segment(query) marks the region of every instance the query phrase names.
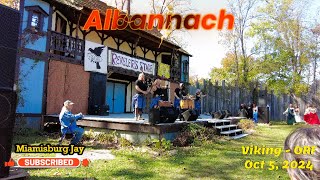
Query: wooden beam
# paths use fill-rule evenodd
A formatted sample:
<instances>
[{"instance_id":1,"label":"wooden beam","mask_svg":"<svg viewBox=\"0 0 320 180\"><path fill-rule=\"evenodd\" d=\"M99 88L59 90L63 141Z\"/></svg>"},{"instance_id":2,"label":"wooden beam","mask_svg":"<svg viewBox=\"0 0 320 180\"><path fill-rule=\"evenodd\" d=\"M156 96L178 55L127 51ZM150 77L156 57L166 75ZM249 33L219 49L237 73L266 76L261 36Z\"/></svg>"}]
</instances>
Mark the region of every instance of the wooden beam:
<instances>
[{"instance_id":1,"label":"wooden beam","mask_svg":"<svg viewBox=\"0 0 320 180\"><path fill-rule=\"evenodd\" d=\"M103 45L106 39L107 40L110 36L103 33L101 33L101 36L99 32L95 30L95 31L99 37L101 41L102 46Z\"/></svg>"}]
</instances>

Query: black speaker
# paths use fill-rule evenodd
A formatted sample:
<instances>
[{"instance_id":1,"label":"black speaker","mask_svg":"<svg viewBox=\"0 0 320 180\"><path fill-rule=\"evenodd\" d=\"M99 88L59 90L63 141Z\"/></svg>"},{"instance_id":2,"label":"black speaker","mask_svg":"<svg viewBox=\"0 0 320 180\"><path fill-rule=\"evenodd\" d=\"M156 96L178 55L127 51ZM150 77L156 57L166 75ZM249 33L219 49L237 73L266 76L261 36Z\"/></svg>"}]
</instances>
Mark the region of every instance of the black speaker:
<instances>
[{"instance_id":1,"label":"black speaker","mask_svg":"<svg viewBox=\"0 0 320 180\"><path fill-rule=\"evenodd\" d=\"M17 11L8 7L0 5L0 24L4 25L0 27L0 61L1 62L0 69L0 88L3 89L13 90L14 81L15 75L15 69L17 57L18 37L19 37L20 15L19 11Z\"/></svg>"},{"instance_id":2,"label":"black speaker","mask_svg":"<svg viewBox=\"0 0 320 180\"><path fill-rule=\"evenodd\" d=\"M160 123L174 123L178 117L179 115L174 107L160 107Z\"/></svg>"},{"instance_id":3,"label":"black speaker","mask_svg":"<svg viewBox=\"0 0 320 180\"><path fill-rule=\"evenodd\" d=\"M88 114L91 115L99 115L101 106L105 104L107 83L107 77L105 74L95 73L92 72L91 74L90 72L89 89L88 108ZM114 87L108 87L111 89Z\"/></svg>"},{"instance_id":4,"label":"black speaker","mask_svg":"<svg viewBox=\"0 0 320 180\"><path fill-rule=\"evenodd\" d=\"M108 116L109 116L109 109L110 111L109 105L91 105L93 106L89 106L89 110L91 110L87 113L90 115Z\"/></svg>"},{"instance_id":5,"label":"black speaker","mask_svg":"<svg viewBox=\"0 0 320 180\"><path fill-rule=\"evenodd\" d=\"M182 117L184 121L196 121L198 118L198 114L196 110L195 110L190 109L182 113Z\"/></svg>"},{"instance_id":6,"label":"black speaker","mask_svg":"<svg viewBox=\"0 0 320 180\"><path fill-rule=\"evenodd\" d=\"M162 93L161 98L161 100L164 101L168 101L169 99L168 93L168 89L161 89L161 95Z\"/></svg>"},{"instance_id":7,"label":"black speaker","mask_svg":"<svg viewBox=\"0 0 320 180\"><path fill-rule=\"evenodd\" d=\"M152 108L151 110L150 108L149 115L149 123L152 125L160 123L160 110L156 108Z\"/></svg>"},{"instance_id":8,"label":"black speaker","mask_svg":"<svg viewBox=\"0 0 320 180\"><path fill-rule=\"evenodd\" d=\"M99 108L99 116L109 116L109 109L110 111L109 105L101 105Z\"/></svg>"},{"instance_id":9,"label":"black speaker","mask_svg":"<svg viewBox=\"0 0 320 180\"><path fill-rule=\"evenodd\" d=\"M4 167L5 162L9 161L11 157L11 152L13 136L13 130L15 122L16 99L16 93L12 91L6 90L1 90L0 88L0 178L7 177L9 174L9 167Z\"/></svg>"}]
</instances>

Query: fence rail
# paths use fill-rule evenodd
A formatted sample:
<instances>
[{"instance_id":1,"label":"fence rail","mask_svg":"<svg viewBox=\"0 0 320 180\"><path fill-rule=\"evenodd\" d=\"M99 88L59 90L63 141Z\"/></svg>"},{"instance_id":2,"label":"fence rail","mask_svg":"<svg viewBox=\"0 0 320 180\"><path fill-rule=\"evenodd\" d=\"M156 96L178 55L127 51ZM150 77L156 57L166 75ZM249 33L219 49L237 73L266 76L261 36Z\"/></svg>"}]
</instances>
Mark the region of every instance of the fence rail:
<instances>
[{"instance_id":1,"label":"fence rail","mask_svg":"<svg viewBox=\"0 0 320 180\"><path fill-rule=\"evenodd\" d=\"M71 36L68 36L64 34L53 31L51 31L49 32L50 36L50 50L54 51L55 54L59 54L68 57L75 58L81 60L83 59L84 55L85 42L82 40L78 38L75 38Z\"/></svg>"},{"instance_id":2,"label":"fence rail","mask_svg":"<svg viewBox=\"0 0 320 180\"><path fill-rule=\"evenodd\" d=\"M223 81L221 83L217 82L214 84L205 80L201 85L197 84L193 86L189 86L189 93L195 95L196 89L200 89L204 91L205 97L202 98L201 105L202 109L202 113L210 113L215 112L221 110L228 110L235 116L237 115L240 104L244 103L247 105L251 103L254 103L258 105L258 107L265 107L269 106L269 114L270 120L285 120L283 113L287 108L290 103L298 105L300 109L300 114L302 117L308 103L311 103L317 106L316 107L320 108L320 98L315 94L310 94L300 97L293 97L288 94L277 95L270 91L252 86L249 88L244 88L229 86Z\"/></svg>"}]
</instances>

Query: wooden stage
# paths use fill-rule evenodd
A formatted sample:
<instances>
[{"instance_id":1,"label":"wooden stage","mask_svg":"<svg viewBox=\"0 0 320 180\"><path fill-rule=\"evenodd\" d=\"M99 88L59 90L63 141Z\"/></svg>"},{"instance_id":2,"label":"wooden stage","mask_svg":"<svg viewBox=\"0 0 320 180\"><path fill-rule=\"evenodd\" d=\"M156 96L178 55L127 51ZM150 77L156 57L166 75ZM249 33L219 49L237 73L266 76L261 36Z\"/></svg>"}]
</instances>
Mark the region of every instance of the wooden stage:
<instances>
[{"instance_id":1,"label":"wooden stage","mask_svg":"<svg viewBox=\"0 0 320 180\"><path fill-rule=\"evenodd\" d=\"M84 119L77 121L78 125L85 128L86 132L87 131L93 128L95 132L100 132L111 131L115 130L127 139L137 143L141 142L141 139L144 139L148 136L161 139L162 138L173 140L179 132L184 129L187 125L191 123L195 123L206 126L209 122L216 121L209 116L202 115L195 121L180 121L178 120L173 123L167 123L152 125L148 123L148 115L146 114L143 115L144 120L135 121L133 113L128 113L124 114L111 114L108 116L104 116L84 115ZM44 124L46 123L55 122L59 124L58 115L45 115L44 118Z\"/></svg>"}]
</instances>

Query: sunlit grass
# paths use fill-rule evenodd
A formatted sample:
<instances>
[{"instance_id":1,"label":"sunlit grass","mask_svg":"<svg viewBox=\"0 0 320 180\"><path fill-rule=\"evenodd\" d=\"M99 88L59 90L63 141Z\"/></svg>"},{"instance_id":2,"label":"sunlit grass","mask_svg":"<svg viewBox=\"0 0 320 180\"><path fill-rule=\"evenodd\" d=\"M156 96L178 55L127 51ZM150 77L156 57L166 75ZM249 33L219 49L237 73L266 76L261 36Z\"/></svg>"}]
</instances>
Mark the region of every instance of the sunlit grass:
<instances>
[{"instance_id":1,"label":"sunlit grass","mask_svg":"<svg viewBox=\"0 0 320 180\"><path fill-rule=\"evenodd\" d=\"M82 167L71 169L28 169L32 179L79 179L95 177L97 179L157 179L161 180L168 179L262 179L289 179L286 170L281 169L273 171L268 170L268 165L263 169L245 169L244 164L245 160L260 161L277 161L280 167L283 160L282 153L278 158L273 155L243 155L240 147L250 145L273 147L282 149L284 141L288 134L297 128L306 125L301 125L289 126L282 123L274 123L270 126L264 125L256 127L254 134L239 140L230 140L220 139L214 142L203 143L200 147L177 148L178 152L173 155L166 155L156 156L153 154L130 149L112 150L117 159L105 161L106 160L100 160L92 162L89 167ZM32 137L15 137L15 142L36 144L39 143L57 143L59 139L52 139L48 137L43 137L36 136ZM24 156L30 156L30 154L13 154L13 158ZM53 156L53 154L47 154L47 156Z\"/></svg>"}]
</instances>

